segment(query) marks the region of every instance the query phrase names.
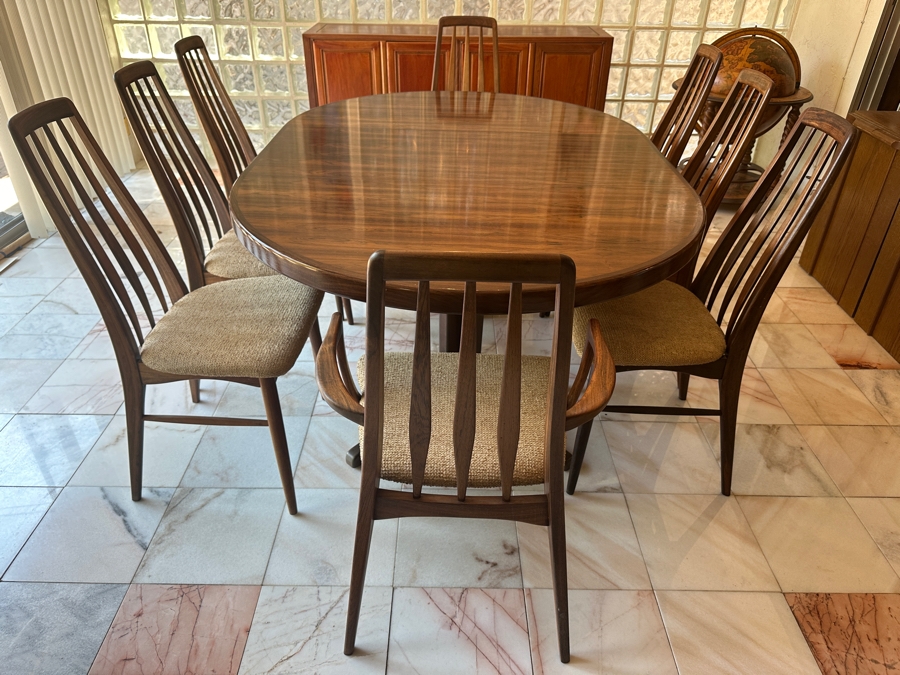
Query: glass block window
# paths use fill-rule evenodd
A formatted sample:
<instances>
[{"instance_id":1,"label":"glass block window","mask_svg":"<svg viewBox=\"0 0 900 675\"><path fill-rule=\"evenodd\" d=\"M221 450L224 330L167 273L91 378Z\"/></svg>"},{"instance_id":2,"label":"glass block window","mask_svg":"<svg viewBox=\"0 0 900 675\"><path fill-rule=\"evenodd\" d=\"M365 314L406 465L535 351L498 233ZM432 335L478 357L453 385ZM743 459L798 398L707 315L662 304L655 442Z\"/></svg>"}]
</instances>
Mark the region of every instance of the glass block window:
<instances>
[{"instance_id":1,"label":"glass block window","mask_svg":"<svg viewBox=\"0 0 900 675\"><path fill-rule=\"evenodd\" d=\"M192 109L174 55L173 42L192 33L203 37L254 143L261 148L287 120L309 108L302 39L303 32L317 21L373 23L432 23L445 14L491 14L502 24L547 24L598 25L615 37L605 110L649 133L660 119L673 94L672 82L681 77L698 45L740 27L759 26L788 32L798 0L97 0L110 8L116 42L123 64L144 58L155 61L180 110ZM193 114L188 121L202 138Z\"/></svg>"}]
</instances>

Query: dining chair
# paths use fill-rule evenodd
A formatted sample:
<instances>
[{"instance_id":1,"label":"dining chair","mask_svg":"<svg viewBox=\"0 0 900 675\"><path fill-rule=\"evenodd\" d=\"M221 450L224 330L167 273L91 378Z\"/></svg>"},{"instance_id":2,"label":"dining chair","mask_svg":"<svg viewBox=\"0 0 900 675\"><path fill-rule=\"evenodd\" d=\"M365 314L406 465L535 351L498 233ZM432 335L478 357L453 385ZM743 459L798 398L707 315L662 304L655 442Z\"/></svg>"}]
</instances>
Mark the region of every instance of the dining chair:
<instances>
[{"instance_id":1,"label":"dining chair","mask_svg":"<svg viewBox=\"0 0 900 675\"><path fill-rule=\"evenodd\" d=\"M275 378L287 373L301 352L324 294L281 276L227 280L189 291L161 240L116 173L70 99L58 98L32 106L9 120L10 132L39 194L97 304L113 346L123 382L132 500L141 500L144 421L186 424L268 426L289 513L297 511L291 464ZM202 378L260 386L267 419L145 413L146 386Z\"/></svg>"},{"instance_id":2,"label":"dining chair","mask_svg":"<svg viewBox=\"0 0 900 675\"><path fill-rule=\"evenodd\" d=\"M322 396L337 412L361 425L362 473L344 652L353 653L374 520L421 516L501 519L548 526L561 661L569 661L569 643L563 479L565 452L565 430L592 418L603 408L614 386L614 368L597 322L590 322L582 363L571 389L568 384L575 276L575 265L568 256L458 253L434 254L377 252L368 260L366 353L357 366L364 399L353 381L347 362L340 317L335 314L317 357L317 378ZM524 284L555 286L555 315L551 357L522 355L522 293ZM476 287L478 283L509 284L510 293L505 355L476 353ZM464 281L460 353L431 353L430 313L432 285L443 293L448 281ZM385 352L384 323L386 283L416 282L416 326L413 352ZM544 485L543 493L512 494L514 486ZM411 491L379 488L382 479L411 485ZM468 496L468 488L499 488L499 494ZM424 487L455 488L455 493L423 491Z\"/></svg>"},{"instance_id":3,"label":"dining chair","mask_svg":"<svg viewBox=\"0 0 900 675\"><path fill-rule=\"evenodd\" d=\"M194 35L178 40L174 46L177 59L193 104L210 145L227 192L257 154L244 125L210 57L202 37ZM350 299L336 297L338 310L352 326L354 320Z\"/></svg>"},{"instance_id":4,"label":"dining chair","mask_svg":"<svg viewBox=\"0 0 900 675\"><path fill-rule=\"evenodd\" d=\"M618 370L664 370L718 380L719 408L714 409L667 406L607 405L607 412L672 415L719 416L721 494L731 494L737 412L744 367L755 332L771 296L793 258L853 148L856 131L849 122L832 113L811 107L803 112L764 173L717 240L688 289L669 280L625 297L576 309L574 339L577 351L587 347L580 331L591 322L598 321ZM590 421L578 430L567 490L573 495L591 427Z\"/></svg>"},{"instance_id":5,"label":"dining chair","mask_svg":"<svg viewBox=\"0 0 900 675\"><path fill-rule=\"evenodd\" d=\"M484 28L491 29L492 46L493 92L500 93L500 86L497 21L491 17L477 16L445 16L440 18L438 23L432 79L432 91L440 91L441 54L445 27L451 29L450 44L446 68L445 91L469 91L472 83L471 67L472 55L470 51L471 38L470 29L478 27L478 36L477 69L475 87L476 92L485 92ZM457 28L465 28L464 34L457 37ZM460 60L462 60L461 77L459 73Z\"/></svg>"},{"instance_id":6,"label":"dining chair","mask_svg":"<svg viewBox=\"0 0 900 675\"><path fill-rule=\"evenodd\" d=\"M723 57L721 50L711 45L701 44L695 53L680 86L676 92L651 138L652 142L673 165L677 166L694 130L715 80Z\"/></svg>"}]
</instances>

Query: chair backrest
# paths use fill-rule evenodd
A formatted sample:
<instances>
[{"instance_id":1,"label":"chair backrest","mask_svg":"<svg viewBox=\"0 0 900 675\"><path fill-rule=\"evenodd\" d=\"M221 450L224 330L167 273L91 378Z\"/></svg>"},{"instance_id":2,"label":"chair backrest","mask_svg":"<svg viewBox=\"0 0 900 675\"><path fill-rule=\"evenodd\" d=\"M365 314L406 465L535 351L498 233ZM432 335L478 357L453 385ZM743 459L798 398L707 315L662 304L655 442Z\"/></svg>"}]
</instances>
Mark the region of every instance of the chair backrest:
<instances>
[{"instance_id":1,"label":"chair backrest","mask_svg":"<svg viewBox=\"0 0 900 675\"><path fill-rule=\"evenodd\" d=\"M765 114L773 83L768 77L756 71L745 69L740 74L699 143L683 172L683 177L697 192L706 210L706 229L710 225L741 162L754 142L756 130Z\"/></svg>"},{"instance_id":2,"label":"chair backrest","mask_svg":"<svg viewBox=\"0 0 900 675\"><path fill-rule=\"evenodd\" d=\"M255 157L256 153L249 136L214 66L202 38L198 36L190 36L175 42L175 52L191 98L196 109L202 126L211 146L227 192L234 182Z\"/></svg>"},{"instance_id":3,"label":"chair backrest","mask_svg":"<svg viewBox=\"0 0 900 675\"><path fill-rule=\"evenodd\" d=\"M141 61L124 67L114 75L117 88L131 126L172 218L183 249L190 287L194 289L204 285L204 261L206 253L225 232L231 229L230 211L222 189L175 106L153 63Z\"/></svg>"},{"instance_id":4,"label":"chair backrest","mask_svg":"<svg viewBox=\"0 0 900 675\"><path fill-rule=\"evenodd\" d=\"M469 91L471 86L471 66L472 56L470 52L470 28L478 28L477 76L475 90L484 93L485 85L484 28L490 29L492 36L492 51L493 91L499 93L500 87L497 22L492 17L470 16L446 16L440 18L438 23L432 81L432 91L440 91L441 51L445 27L452 28L445 80L445 91ZM460 26L465 28L464 34L457 37L457 30ZM460 59L462 62L462 71L459 75Z\"/></svg>"},{"instance_id":5,"label":"chair backrest","mask_svg":"<svg viewBox=\"0 0 900 675\"><path fill-rule=\"evenodd\" d=\"M417 281L417 303L409 430L414 497L421 495L431 434L431 362L430 309L431 281L444 288L450 281L463 282L462 327L455 402L453 439L458 499L465 500L475 436L476 412L476 283L509 284L510 292L507 339L497 422L497 442L502 499L510 499L519 440L522 360L522 284L554 285L556 289L555 317L545 437L545 482L561 494L566 407L574 300L575 266L568 256L552 255L484 254L451 253L443 254L394 253L378 251L369 259L367 281L366 377L364 434L366 454L377 448L376 460L363 462L364 482L380 478L384 417L384 327L385 283Z\"/></svg>"},{"instance_id":6,"label":"chair backrest","mask_svg":"<svg viewBox=\"0 0 900 675\"><path fill-rule=\"evenodd\" d=\"M163 244L109 162L70 99L59 98L35 105L15 115L9 122L10 132L32 180L54 223L96 301L112 341L123 375L130 371L135 373L144 336L169 306L188 292L184 282Z\"/></svg>"},{"instance_id":7,"label":"chair backrest","mask_svg":"<svg viewBox=\"0 0 900 675\"><path fill-rule=\"evenodd\" d=\"M803 112L760 179L718 239L696 276L690 289L706 304L720 325L725 325L730 358L736 358L742 369L746 353L769 299L794 256L852 150L857 132L847 120L815 107Z\"/></svg>"},{"instance_id":8,"label":"chair backrest","mask_svg":"<svg viewBox=\"0 0 900 675\"><path fill-rule=\"evenodd\" d=\"M694 130L697 121L703 109L718 72L723 56L721 50L710 45L700 44L679 87L651 138L652 142L673 165L677 166Z\"/></svg>"}]
</instances>

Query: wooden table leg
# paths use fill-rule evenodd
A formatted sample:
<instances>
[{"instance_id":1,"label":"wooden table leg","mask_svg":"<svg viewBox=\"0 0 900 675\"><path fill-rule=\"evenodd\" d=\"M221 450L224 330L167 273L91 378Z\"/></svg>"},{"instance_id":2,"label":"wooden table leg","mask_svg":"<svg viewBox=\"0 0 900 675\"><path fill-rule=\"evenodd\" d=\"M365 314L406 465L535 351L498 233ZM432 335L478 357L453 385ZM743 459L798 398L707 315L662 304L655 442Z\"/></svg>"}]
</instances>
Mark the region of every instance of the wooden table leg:
<instances>
[{"instance_id":1,"label":"wooden table leg","mask_svg":"<svg viewBox=\"0 0 900 675\"><path fill-rule=\"evenodd\" d=\"M439 348L441 352L459 352L462 323L462 317L458 314L440 314L440 329ZM482 349L482 342L484 319L484 315L477 315L476 337L476 350L479 354Z\"/></svg>"}]
</instances>

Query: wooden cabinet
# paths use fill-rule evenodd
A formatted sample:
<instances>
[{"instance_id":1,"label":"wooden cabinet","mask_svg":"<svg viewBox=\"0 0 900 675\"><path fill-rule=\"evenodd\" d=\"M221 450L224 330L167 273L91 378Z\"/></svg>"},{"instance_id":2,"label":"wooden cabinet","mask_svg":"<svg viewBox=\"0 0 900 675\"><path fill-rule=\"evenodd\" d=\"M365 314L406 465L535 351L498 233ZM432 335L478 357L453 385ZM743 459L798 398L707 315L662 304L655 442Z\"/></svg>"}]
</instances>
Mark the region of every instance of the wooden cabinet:
<instances>
[{"instance_id":1,"label":"wooden cabinet","mask_svg":"<svg viewBox=\"0 0 900 675\"><path fill-rule=\"evenodd\" d=\"M900 112L858 111L849 118L861 132L854 154L811 229L801 257L801 266L816 278L850 316L896 358L900 359Z\"/></svg>"},{"instance_id":2,"label":"wooden cabinet","mask_svg":"<svg viewBox=\"0 0 900 675\"><path fill-rule=\"evenodd\" d=\"M436 25L325 24L320 22L304 33L304 46L311 107L354 97L378 93L430 90L431 86ZM578 104L600 110L604 109L613 38L598 28L579 26L501 26L499 30L500 92L536 96ZM492 65L490 49L486 49L485 73L491 73ZM470 58L476 59L477 44L471 44ZM493 89L492 78L487 77L487 89Z\"/></svg>"}]
</instances>

